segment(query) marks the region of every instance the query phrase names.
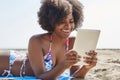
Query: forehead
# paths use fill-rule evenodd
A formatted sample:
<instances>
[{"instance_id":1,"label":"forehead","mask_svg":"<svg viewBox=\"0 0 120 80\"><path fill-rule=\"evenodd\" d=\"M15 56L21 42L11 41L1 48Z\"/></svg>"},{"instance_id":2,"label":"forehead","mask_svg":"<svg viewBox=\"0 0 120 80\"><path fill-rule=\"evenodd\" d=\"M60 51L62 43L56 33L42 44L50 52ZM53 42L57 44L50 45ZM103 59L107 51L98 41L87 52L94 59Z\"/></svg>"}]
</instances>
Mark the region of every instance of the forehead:
<instances>
[{"instance_id":1,"label":"forehead","mask_svg":"<svg viewBox=\"0 0 120 80\"><path fill-rule=\"evenodd\" d=\"M63 20L69 19L73 19L73 16L71 12L70 14L66 16Z\"/></svg>"}]
</instances>

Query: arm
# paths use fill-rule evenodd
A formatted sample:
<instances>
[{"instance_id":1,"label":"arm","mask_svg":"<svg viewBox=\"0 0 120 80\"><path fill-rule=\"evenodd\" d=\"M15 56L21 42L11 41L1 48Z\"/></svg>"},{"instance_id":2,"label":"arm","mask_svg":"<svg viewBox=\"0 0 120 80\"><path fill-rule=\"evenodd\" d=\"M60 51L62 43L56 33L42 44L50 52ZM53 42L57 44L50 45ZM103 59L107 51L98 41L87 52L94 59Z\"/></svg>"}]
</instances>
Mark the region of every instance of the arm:
<instances>
[{"instance_id":1,"label":"arm","mask_svg":"<svg viewBox=\"0 0 120 80\"><path fill-rule=\"evenodd\" d=\"M75 69L77 70L73 72L75 73L71 73L73 77L78 78L85 78L86 75L89 70L90 69L88 69L84 66L80 67L82 68ZM75 67L74 66L74 68L75 68Z\"/></svg>"},{"instance_id":2,"label":"arm","mask_svg":"<svg viewBox=\"0 0 120 80\"><path fill-rule=\"evenodd\" d=\"M2 75L5 69L6 71L9 67L9 58L10 54L9 56L9 51L0 50L0 75Z\"/></svg>"},{"instance_id":3,"label":"arm","mask_svg":"<svg viewBox=\"0 0 120 80\"><path fill-rule=\"evenodd\" d=\"M97 58L96 57L97 53L93 51L89 51L91 52L85 53L90 57L83 57L85 58L84 62L85 62L89 65L83 65L81 68L77 66L73 66L73 68L74 72L71 73L73 77L80 78L85 78L86 75L89 70L95 66L97 62ZM72 70L72 67L71 68Z\"/></svg>"},{"instance_id":4,"label":"arm","mask_svg":"<svg viewBox=\"0 0 120 80\"><path fill-rule=\"evenodd\" d=\"M97 61L96 55L97 53L93 51L91 51L86 54L92 58L86 57L84 58L86 58L84 62L88 63L88 65L85 65L80 68L80 65L73 65L70 69L70 73L73 77L80 78L84 78L89 70L95 66L97 62L96 59ZM72 49L74 44L75 38L76 37L70 37L70 49ZM91 60L90 61L90 59L91 59Z\"/></svg>"}]
</instances>

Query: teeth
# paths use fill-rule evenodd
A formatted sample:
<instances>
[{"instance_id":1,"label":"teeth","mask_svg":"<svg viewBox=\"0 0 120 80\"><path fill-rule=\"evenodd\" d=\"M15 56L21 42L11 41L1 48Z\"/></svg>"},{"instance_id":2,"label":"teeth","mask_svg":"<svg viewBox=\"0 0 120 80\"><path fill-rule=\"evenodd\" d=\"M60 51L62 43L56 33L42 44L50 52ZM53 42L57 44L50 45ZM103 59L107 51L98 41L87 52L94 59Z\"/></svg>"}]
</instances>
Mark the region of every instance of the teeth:
<instances>
[{"instance_id":1,"label":"teeth","mask_svg":"<svg viewBox=\"0 0 120 80\"><path fill-rule=\"evenodd\" d=\"M62 30L65 32L70 32L70 30Z\"/></svg>"}]
</instances>

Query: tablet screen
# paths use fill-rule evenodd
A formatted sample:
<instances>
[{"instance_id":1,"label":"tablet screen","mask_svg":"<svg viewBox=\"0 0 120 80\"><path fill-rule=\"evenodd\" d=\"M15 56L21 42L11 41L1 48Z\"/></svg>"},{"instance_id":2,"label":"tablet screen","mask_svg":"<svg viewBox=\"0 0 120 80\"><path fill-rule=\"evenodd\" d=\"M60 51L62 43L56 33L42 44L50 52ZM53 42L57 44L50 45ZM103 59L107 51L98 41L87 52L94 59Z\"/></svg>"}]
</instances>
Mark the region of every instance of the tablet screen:
<instances>
[{"instance_id":1,"label":"tablet screen","mask_svg":"<svg viewBox=\"0 0 120 80\"><path fill-rule=\"evenodd\" d=\"M95 50L97 45L98 40L100 32L100 30L86 29L79 29L78 28L77 33L74 44L73 49L74 50L78 52L78 53L81 57L85 56L85 52L89 52L91 50Z\"/></svg>"}]
</instances>

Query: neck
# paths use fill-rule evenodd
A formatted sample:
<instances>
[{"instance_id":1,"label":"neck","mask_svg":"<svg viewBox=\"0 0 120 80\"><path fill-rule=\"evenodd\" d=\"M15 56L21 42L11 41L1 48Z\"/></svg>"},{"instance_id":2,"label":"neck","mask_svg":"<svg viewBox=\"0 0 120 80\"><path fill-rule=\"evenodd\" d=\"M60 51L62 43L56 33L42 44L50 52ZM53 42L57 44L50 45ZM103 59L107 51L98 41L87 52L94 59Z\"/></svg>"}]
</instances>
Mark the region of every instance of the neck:
<instances>
[{"instance_id":1,"label":"neck","mask_svg":"<svg viewBox=\"0 0 120 80\"><path fill-rule=\"evenodd\" d=\"M60 36L53 33L52 36L52 41L53 43L62 44L64 45L66 42L67 38L64 38Z\"/></svg>"},{"instance_id":2,"label":"neck","mask_svg":"<svg viewBox=\"0 0 120 80\"><path fill-rule=\"evenodd\" d=\"M52 43L54 44L58 43L56 44L60 46L61 44L62 48L64 45L66 48L67 53L69 49L69 39L67 38L63 38L53 34L51 36Z\"/></svg>"}]
</instances>

